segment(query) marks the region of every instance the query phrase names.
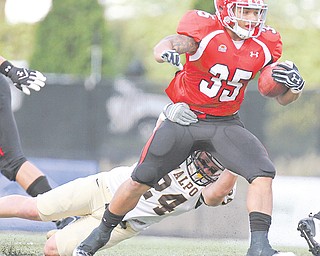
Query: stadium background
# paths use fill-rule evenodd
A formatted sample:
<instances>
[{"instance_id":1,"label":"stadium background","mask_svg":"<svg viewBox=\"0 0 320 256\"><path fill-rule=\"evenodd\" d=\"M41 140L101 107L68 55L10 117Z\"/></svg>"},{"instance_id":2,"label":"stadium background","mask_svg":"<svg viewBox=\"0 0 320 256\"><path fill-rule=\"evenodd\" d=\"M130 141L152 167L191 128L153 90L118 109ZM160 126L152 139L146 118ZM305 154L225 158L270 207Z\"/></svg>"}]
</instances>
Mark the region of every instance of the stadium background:
<instances>
[{"instance_id":1,"label":"stadium background","mask_svg":"<svg viewBox=\"0 0 320 256\"><path fill-rule=\"evenodd\" d=\"M177 21L183 12L191 6L196 6L198 1L185 1L183 7L177 8L175 1L163 1L162 16L152 26L153 30L151 34L140 21L126 22L112 21L115 27L117 43L121 46L130 46L135 54L127 54L128 50L124 47L114 66L120 69L107 79L99 73L99 58L93 59L99 49L92 47L91 69L85 70L80 74L56 74L46 67L30 65L44 71L48 77L48 84L44 90L27 97L13 89L13 105L25 154L48 175L52 185L56 186L79 176L83 176L99 171L105 171L117 165L130 164L136 161L142 147L155 122L156 117L168 100L164 95L163 90L175 70L168 66L155 64L151 55L151 48L146 53L138 47L146 43L146 38L153 38L153 42L147 42L148 48L169 32L173 32ZM255 81L251 84L247 92L246 99L240 114L247 128L253 132L266 146L278 169L278 177L275 182L275 212L271 234L272 241L287 243L303 243L295 229L297 221L308 214L312 207L320 204L313 195L317 193L320 142L319 133L319 117L316 113L319 100L318 79L316 72L310 72L310 67L315 68L319 60L317 50L308 44L311 35L315 38L319 36L319 25L305 21L307 25L313 24L311 33L307 35L300 16L309 12L318 3L310 0L308 9L296 0L280 1L287 9L277 8L277 3L271 3L271 20L284 35L285 47L285 56L296 62L307 81L307 89L297 102L287 107L281 107L272 100L264 98L257 93ZM244 239L248 237L247 220L245 205L246 183L240 178L236 200L231 204L225 207L210 209L203 208L181 217L176 217L153 227L144 234L148 235L227 238L236 239ZM28 61L28 47L22 47L24 51L16 51L2 44L12 45L11 36L1 38L0 47L9 59L25 56ZM11 228L32 230L46 228L46 224L32 223L20 221L8 222L0 220L1 229ZM23 193L16 184L10 183L1 175L0 180L1 196L12 192ZM61 53L59 63L60 67L73 66L75 60L61 59L65 53ZM124 44L132 35L134 39L141 38L134 47L130 43ZM126 40L120 38L119 31L128 33ZM126 31L127 26L136 31L135 35ZM161 21L171 25L162 30ZM18 45L29 40L15 40ZM14 28L8 26L3 26L7 32ZM65 7L73 1L69 0L64 3ZM141 27L140 36L135 26ZM33 29L22 30L32 34ZM282 16L281 9L288 16ZM135 1L143 5L145 1ZM120 59L123 55L130 59ZM310 20L315 16L307 15ZM279 238L280 233L287 235ZM44 61L49 62L47 55ZM165 18L170 16L170 22Z\"/></svg>"}]
</instances>

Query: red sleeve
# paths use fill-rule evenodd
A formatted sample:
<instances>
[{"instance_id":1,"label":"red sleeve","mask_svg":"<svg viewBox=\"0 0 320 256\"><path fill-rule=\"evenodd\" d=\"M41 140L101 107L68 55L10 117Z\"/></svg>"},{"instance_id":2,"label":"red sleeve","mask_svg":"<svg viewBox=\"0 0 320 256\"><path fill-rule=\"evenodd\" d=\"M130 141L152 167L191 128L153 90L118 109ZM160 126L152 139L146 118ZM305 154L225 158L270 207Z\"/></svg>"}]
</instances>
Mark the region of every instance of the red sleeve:
<instances>
[{"instance_id":1,"label":"red sleeve","mask_svg":"<svg viewBox=\"0 0 320 256\"><path fill-rule=\"evenodd\" d=\"M266 27L261 34L261 41L263 41L268 47L272 56L272 62L276 62L281 57L282 53L282 42L280 34L274 29L271 27Z\"/></svg>"},{"instance_id":2,"label":"red sleeve","mask_svg":"<svg viewBox=\"0 0 320 256\"><path fill-rule=\"evenodd\" d=\"M204 36L213 31L215 23L217 22L216 17L206 12L202 11L195 10L191 10L186 13L181 19L178 25L177 32L179 34L180 34L192 37L196 42L200 42Z\"/></svg>"}]
</instances>

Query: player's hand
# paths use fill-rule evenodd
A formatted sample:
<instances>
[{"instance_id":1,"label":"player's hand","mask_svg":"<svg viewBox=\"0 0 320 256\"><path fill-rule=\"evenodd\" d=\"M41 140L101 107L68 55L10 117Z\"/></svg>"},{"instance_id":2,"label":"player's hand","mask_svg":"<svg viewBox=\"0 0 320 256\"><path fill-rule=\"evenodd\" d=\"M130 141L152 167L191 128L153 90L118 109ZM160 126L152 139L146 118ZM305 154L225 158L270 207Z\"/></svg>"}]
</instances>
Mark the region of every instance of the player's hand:
<instances>
[{"instance_id":1,"label":"player's hand","mask_svg":"<svg viewBox=\"0 0 320 256\"><path fill-rule=\"evenodd\" d=\"M43 87L45 86L46 77L40 72L35 70L31 70L24 68L20 68L13 66L10 62L6 61L1 64L0 68L0 72L2 73L11 79L13 83L17 88L25 93L25 94L30 95L30 89L35 90L33 91L38 91Z\"/></svg>"},{"instance_id":2,"label":"player's hand","mask_svg":"<svg viewBox=\"0 0 320 256\"><path fill-rule=\"evenodd\" d=\"M110 231L107 231L105 224L101 222L99 226L95 228L87 238L82 242L81 242L79 246L75 248L72 255L75 256L84 256L88 255L89 256L93 255L110 240Z\"/></svg>"},{"instance_id":3,"label":"player's hand","mask_svg":"<svg viewBox=\"0 0 320 256\"><path fill-rule=\"evenodd\" d=\"M180 62L180 57L179 53L174 50L165 50L161 55L162 60L169 63L174 66L178 68L180 68L182 64Z\"/></svg>"},{"instance_id":4,"label":"player's hand","mask_svg":"<svg viewBox=\"0 0 320 256\"><path fill-rule=\"evenodd\" d=\"M232 201L234 200L236 192L237 184L236 182L233 188L229 193L229 194L224 197L224 199L221 204L224 205L228 204Z\"/></svg>"},{"instance_id":5,"label":"player's hand","mask_svg":"<svg viewBox=\"0 0 320 256\"><path fill-rule=\"evenodd\" d=\"M294 63L290 61L285 61L287 62L283 62L276 65L275 69L272 70L272 76L276 82L282 83L286 85L293 93L299 93L303 90L305 83L304 79L301 76L297 67ZM277 69L277 67L283 68L281 69Z\"/></svg>"},{"instance_id":6,"label":"player's hand","mask_svg":"<svg viewBox=\"0 0 320 256\"><path fill-rule=\"evenodd\" d=\"M163 111L164 114L170 121L178 123L178 124L187 126L198 121L196 114L192 111L191 111L189 107L186 103L181 102L179 103L174 103L176 104L171 103L165 106L165 107Z\"/></svg>"}]
</instances>

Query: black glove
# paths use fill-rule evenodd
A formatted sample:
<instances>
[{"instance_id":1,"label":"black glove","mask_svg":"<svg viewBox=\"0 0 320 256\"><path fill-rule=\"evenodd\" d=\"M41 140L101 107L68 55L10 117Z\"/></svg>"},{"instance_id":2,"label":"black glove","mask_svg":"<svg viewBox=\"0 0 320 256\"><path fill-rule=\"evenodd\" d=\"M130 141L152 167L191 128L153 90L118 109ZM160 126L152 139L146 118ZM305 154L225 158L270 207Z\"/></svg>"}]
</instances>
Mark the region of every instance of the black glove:
<instances>
[{"instance_id":1,"label":"black glove","mask_svg":"<svg viewBox=\"0 0 320 256\"><path fill-rule=\"evenodd\" d=\"M301 76L297 67L294 63L290 61L286 61L278 64L275 67L272 71L272 76L276 82L282 83L283 84L289 88L294 93L299 93L303 90L305 83L304 79ZM277 67L280 67L284 69L277 69Z\"/></svg>"},{"instance_id":2,"label":"black glove","mask_svg":"<svg viewBox=\"0 0 320 256\"><path fill-rule=\"evenodd\" d=\"M14 66L8 61L4 61L0 66L0 72L11 79L13 83L17 88L25 93L25 94L30 95L30 89L37 91L39 91L45 84L46 78L41 72L33 70L29 70L25 68L19 68Z\"/></svg>"},{"instance_id":3,"label":"black glove","mask_svg":"<svg viewBox=\"0 0 320 256\"><path fill-rule=\"evenodd\" d=\"M73 256L91 256L93 255L110 240L111 230L107 230L104 223L100 223L100 225L94 229L91 233L79 246L75 248L73 252Z\"/></svg>"}]
</instances>

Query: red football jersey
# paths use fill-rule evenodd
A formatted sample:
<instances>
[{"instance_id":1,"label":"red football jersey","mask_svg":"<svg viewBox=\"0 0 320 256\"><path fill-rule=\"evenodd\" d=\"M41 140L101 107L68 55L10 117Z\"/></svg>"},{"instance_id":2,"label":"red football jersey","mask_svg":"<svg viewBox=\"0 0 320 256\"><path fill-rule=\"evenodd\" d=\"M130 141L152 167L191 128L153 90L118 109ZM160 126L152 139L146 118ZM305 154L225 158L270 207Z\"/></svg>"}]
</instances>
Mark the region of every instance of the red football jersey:
<instances>
[{"instance_id":1,"label":"red football jersey","mask_svg":"<svg viewBox=\"0 0 320 256\"><path fill-rule=\"evenodd\" d=\"M253 79L257 73L266 65L279 59L282 53L282 44L280 36L272 27L265 27L259 37L255 38L246 39L241 47L237 49L234 42L226 30L221 24L216 16L203 11L192 10L186 13L180 22L177 29L177 33L189 36L195 39L199 44L197 51L192 55L186 54L186 62L182 71L178 72L167 88L166 93L174 103L179 102L184 102L188 104L192 110L211 115L218 116L225 116L234 114L239 110L244 98L245 91L249 81Z\"/></svg>"}]
</instances>

